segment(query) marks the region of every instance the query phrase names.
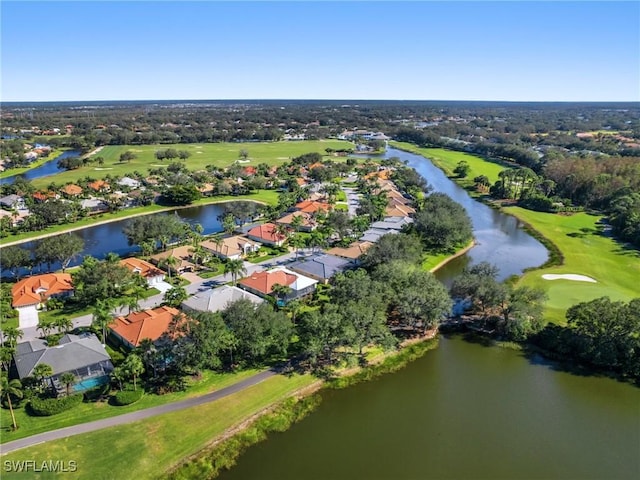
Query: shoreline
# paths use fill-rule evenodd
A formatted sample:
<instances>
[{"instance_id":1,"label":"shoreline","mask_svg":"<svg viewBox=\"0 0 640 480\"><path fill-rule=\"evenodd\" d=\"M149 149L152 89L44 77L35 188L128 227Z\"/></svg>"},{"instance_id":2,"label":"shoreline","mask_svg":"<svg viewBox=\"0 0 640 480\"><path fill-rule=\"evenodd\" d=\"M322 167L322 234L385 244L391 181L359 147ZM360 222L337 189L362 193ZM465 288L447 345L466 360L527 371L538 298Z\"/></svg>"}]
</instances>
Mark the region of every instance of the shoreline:
<instances>
[{"instance_id":1,"label":"shoreline","mask_svg":"<svg viewBox=\"0 0 640 480\"><path fill-rule=\"evenodd\" d=\"M477 245L477 241L474 239L472 239L469 244L450 256L446 258L436 265L429 270L430 273L434 273L438 271L438 270L446 265L453 260L465 254Z\"/></svg>"},{"instance_id":2,"label":"shoreline","mask_svg":"<svg viewBox=\"0 0 640 480\"><path fill-rule=\"evenodd\" d=\"M179 206L162 207L154 210L135 213L115 218L100 220L86 225L68 228L58 232L52 232L6 243L0 242L0 249L6 247L18 245L32 241L59 235L119 221L169 211L179 210L187 208L195 208L220 203L225 203L239 201L248 201L264 205L268 203L259 200L247 199L236 199L214 200L210 202L203 202L198 204L194 204Z\"/></svg>"}]
</instances>

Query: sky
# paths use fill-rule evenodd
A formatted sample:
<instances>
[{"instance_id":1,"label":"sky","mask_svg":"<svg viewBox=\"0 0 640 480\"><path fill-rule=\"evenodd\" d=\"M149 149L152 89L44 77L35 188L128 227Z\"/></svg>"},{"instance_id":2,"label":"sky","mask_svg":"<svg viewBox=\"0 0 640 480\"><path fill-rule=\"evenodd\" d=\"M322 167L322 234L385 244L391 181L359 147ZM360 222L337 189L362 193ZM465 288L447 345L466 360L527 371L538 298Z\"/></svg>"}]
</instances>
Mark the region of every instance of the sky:
<instances>
[{"instance_id":1,"label":"sky","mask_svg":"<svg viewBox=\"0 0 640 480\"><path fill-rule=\"evenodd\" d=\"M30 101L151 100L178 99L342 99L540 101L640 101L640 1L609 2L425 1L218 2L214 1L11 2L0 1L1 26L0 101Z\"/></svg>"}]
</instances>

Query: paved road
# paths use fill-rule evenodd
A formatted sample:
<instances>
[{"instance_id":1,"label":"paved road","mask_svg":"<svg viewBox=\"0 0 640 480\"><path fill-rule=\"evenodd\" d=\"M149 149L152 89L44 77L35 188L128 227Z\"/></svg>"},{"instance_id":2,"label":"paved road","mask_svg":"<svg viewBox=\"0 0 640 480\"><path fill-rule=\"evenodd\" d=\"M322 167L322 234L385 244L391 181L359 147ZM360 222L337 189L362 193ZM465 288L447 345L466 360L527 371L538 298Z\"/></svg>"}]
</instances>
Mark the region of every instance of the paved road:
<instances>
[{"instance_id":1,"label":"paved road","mask_svg":"<svg viewBox=\"0 0 640 480\"><path fill-rule=\"evenodd\" d=\"M212 402L238 392L263 381L277 374L276 370L270 369L259 373L223 389L201 396L125 414L100 420L90 422L43 433L5 443L0 445L0 453L5 454L13 451L49 441L65 438L106 428L129 423L155 416L180 410Z\"/></svg>"},{"instance_id":2,"label":"paved road","mask_svg":"<svg viewBox=\"0 0 640 480\"><path fill-rule=\"evenodd\" d=\"M185 287L186 292L190 296L233 281L230 274L226 275L222 274L209 279L193 282ZM256 264L244 261L244 265L247 271L247 275L260 271L273 266L286 264L295 258L296 253L288 253L279 257L270 259ZM155 308L162 303L164 294L161 293L139 301L139 309L142 310ZM35 327L22 329L23 335L19 341L27 341L42 337L42 332ZM92 314L72 318L74 328L91 326L92 320ZM125 307L114 309L113 313L117 315L127 315L129 310Z\"/></svg>"}]
</instances>

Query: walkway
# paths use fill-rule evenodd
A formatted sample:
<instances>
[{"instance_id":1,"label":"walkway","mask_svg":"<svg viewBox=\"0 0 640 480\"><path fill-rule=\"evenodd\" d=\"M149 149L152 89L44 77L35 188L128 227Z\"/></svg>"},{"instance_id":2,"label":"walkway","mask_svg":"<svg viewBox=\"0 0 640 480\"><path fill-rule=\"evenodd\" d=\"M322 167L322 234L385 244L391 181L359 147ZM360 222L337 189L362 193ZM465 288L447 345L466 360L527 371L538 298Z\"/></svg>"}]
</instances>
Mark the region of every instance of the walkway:
<instances>
[{"instance_id":1,"label":"walkway","mask_svg":"<svg viewBox=\"0 0 640 480\"><path fill-rule=\"evenodd\" d=\"M275 370L271 369L259 373L237 383L217 391L206 394L202 396L191 398L177 402L150 408L117 416L54 430L9 442L0 445L2 455L13 451L49 441L61 439L106 428L130 423L151 417L209 403L233 394L259 383L277 374Z\"/></svg>"}]
</instances>

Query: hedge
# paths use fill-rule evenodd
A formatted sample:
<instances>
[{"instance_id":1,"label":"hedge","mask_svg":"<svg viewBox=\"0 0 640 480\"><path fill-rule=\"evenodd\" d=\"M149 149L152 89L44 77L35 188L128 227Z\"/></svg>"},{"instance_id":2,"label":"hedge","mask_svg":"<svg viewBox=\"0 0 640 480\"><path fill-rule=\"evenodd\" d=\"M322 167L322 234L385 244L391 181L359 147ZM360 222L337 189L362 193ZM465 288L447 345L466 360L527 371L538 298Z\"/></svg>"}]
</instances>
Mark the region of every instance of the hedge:
<instances>
[{"instance_id":1,"label":"hedge","mask_svg":"<svg viewBox=\"0 0 640 480\"><path fill-rule=\"evenodd\" d=\"M136 402L142 398L143 394L143 390L141 389L139 390L126 390L117 392L112 398L113 400L113 404L117 406L123 406L131 404Z\"/></svg>"},{"instance_id":2,"label":"hedge","mask_svg":"<svg viewBox=\"0 0 640 480\"><path fill-rule=\"evenodd\" d=\"M48 398L42 399L37 397L33 398L29 401L29 413L36 416L48 416L55 415L70 409L82 403L83 399L82 393L59 398Z\"/></svg>"}]
</instances>

